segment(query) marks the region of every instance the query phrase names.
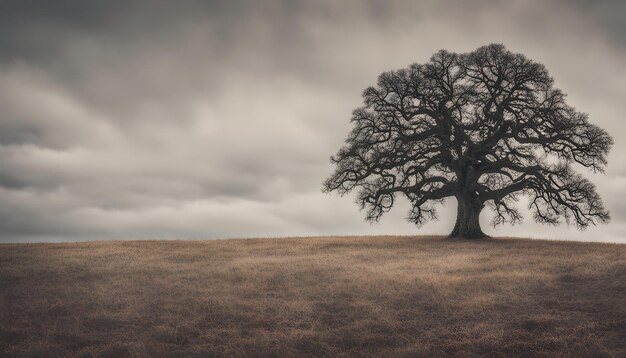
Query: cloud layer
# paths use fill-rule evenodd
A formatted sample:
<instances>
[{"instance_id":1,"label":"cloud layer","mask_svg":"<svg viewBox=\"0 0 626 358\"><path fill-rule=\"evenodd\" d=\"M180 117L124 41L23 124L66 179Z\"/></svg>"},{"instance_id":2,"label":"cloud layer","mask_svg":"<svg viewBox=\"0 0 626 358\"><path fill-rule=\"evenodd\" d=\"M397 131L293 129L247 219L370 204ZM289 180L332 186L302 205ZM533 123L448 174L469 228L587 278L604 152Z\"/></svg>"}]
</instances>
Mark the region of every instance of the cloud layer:
<instances>
[{"instance_id":1,"label":"cloud layer","mask_svg":"<svg viewBox=\"0 0 626 358\"><path fill-rule=\"evenodd\" d=\"M626 211L623 206L626 183L626 165L619 155L625 151L623 114L626 110L626 62L622 15L626 10L620 2L495 2L364 2L360 1L324 2L275 1L253 2L148 1L144 2L93 1L44 3L24 0L3 2L0 6L0 241L176 238L212 238L289 235L446 233L451 229L455 203L449 200L440 220L419 230L405 221L406 202L375 226L365 223L352 199L321 194L321 182L332 171L328 158L340 146L348 131L350 112L361 103L360 94L383 71L425 61L437 50L467 51L495 41L545 64L573 105L614 135L616 144L609 159L609 169L605 176L586 173L596 184L614 218L611 224L579 233L573 227L552 228L533 224L529 215L522 226L487 229L490 234L617 241L626 241Z\"/></svg>"}]
</instances>

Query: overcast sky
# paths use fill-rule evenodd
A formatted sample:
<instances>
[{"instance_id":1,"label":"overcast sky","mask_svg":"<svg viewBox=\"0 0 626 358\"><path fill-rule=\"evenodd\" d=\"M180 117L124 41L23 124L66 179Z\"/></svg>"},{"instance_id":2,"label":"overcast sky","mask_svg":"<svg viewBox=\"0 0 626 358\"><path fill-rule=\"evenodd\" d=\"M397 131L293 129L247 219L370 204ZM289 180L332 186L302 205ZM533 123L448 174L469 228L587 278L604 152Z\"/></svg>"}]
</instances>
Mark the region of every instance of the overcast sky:
<instances>
[{"instance_id":1,"label":"overcast sky","mask_svg":"<svg viewBox=\"0 0 626 358\"><path fill-rule=\"evenodd\" d=\"M595 183L613 218L611 223L579 232L573 227L552 227L535 224L528 213L522 225L489 228L490 213L483 211L484 230L492 235L626 242L626 139L626 2L620 1L339 1L236 1L210 2L176 1L15 1L0 1L0 241L90 240L95 239L204 239L233 237L371 234L449 234L457 204L452 198L441 212L441 220L419 228L405 221L408 205L403 201L377 225L366 223L353 198L321 194L321 183L333 170L328 158L340 147L350 128L350 112L361 104L361 90L374 83L381 72L423 62L441 48L461 53L496 41L545 65L572 106L590 115L590 121L608 130L616 138L605 176L578 169Z\"/></svg>"}]
</instances>

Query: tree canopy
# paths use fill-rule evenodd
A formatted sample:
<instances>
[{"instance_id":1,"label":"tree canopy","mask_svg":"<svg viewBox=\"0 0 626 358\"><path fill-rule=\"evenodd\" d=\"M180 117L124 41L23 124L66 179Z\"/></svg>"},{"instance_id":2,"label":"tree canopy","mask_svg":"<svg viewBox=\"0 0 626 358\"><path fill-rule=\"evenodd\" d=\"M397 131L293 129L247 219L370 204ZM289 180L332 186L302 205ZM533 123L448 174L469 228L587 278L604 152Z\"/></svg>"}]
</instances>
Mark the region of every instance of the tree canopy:
<instances>
[{"instance_id":1,"label":"tree canopy","mask_svg":"<svg viewBox=\"0 0 626 358\"><path fill-rule=\"evenodd\" d=\"M426 64L412 64L407 68L381 73L376 84L363 91L364 105L354 110L351 121L354 126L343 147L331 159L336 171L324 182L324 190L346 194L356 189L358 193L357 202L366 213L366 220L376 221L395 204L398 195L403 195L412 203L408 219L419 225L437 217L436 205L449 197L456 197L458 204L457 221L451 237L484 237L478 221L482 208L487 205L494 212L493 225L521 221L521 215L515 204L521 195L526 195L535 220L542 223L557 224L563 221L576 224L580 229L610 219L592 183L574 171L574 163L598 173L604 171L612 140L606 131L589 122L587 114L578 111L566 103L566 94L553 86L553 80L544 66L517 53L510 52L502 44L492 44L468 53L460 54L443 50L435 53Z\"/></svg>"}]
</instances>

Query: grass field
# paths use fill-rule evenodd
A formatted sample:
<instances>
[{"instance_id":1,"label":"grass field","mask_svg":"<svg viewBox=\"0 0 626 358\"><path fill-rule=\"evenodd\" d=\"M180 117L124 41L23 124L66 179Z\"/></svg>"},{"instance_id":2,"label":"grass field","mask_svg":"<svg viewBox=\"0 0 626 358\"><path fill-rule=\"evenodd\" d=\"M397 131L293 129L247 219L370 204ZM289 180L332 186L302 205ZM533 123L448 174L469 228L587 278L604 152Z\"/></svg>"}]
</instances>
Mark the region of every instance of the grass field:
<instances>
[{"instance_id":1,"label":"grass field","mask_svg":"<svg viewBox=\"0 0 626 358\"><path fill-rule=\"evenodd\" d=\"M504 239L489 239L477 242L455 241L434 237L332 237L207 241L132 241L44 244L0 244L0 355L35 356L362 356L590 356L626 356L626 245Z\"/></svg>"}]
</instances>

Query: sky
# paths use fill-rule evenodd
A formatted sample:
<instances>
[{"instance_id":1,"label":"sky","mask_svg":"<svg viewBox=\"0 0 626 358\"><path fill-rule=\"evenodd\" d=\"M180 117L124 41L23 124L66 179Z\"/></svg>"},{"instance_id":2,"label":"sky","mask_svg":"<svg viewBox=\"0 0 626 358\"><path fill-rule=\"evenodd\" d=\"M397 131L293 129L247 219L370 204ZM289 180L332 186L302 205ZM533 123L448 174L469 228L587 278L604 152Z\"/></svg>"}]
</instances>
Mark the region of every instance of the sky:
<instances>
[{"instance_id":1,"label":"sky","mask_svg":"<svg viewBox=\"0 0 626 358\"><path fill-rule=\"evenodd\" d=\"M105 240L112 239L214 239L246 237L401 234L405 235L448 234L452 228L457 204L451 198L440 211L440 220L418 228L405 220L409 204L403 200L377 224L366 223L353 198L321 193L322 182L334 170L329 160L349 133L351 111L360 106L362 89L374 84L379 73L426 61L441 48L462 53L490 43L500 43L546 66L555 80L555 86L568 94L568 103L613 135L615 141L606 174L594 174L582 167L576 168L598 186L598 190L612 216L612 222L580 232L573 226L552 227L534 223L529 212L521 225L489 227L490 213L482 212L483 229L489 235L596 241L626 242L626 142L623 135L626 131L626 1L220 1L56 1L0 0L0 242Z\"/></svg>"}]
</instances>

